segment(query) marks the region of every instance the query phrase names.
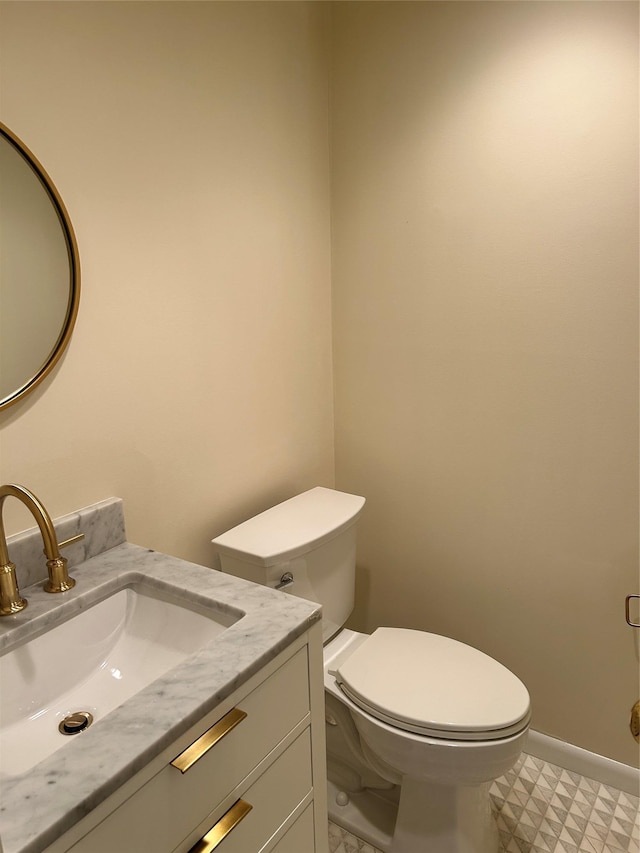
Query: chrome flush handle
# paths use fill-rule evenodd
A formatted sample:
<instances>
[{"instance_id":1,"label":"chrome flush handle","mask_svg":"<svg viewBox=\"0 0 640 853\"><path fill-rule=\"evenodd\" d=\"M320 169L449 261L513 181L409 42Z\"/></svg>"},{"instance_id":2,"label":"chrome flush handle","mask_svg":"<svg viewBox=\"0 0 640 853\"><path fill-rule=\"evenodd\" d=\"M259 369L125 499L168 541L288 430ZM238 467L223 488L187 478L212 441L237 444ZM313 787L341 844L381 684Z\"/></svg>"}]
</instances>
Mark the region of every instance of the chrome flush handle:
<instances>
[{"instance_id":1,"label":"chrome flush handle","mask_svg":"<svg viewBox=\"0 0 640 853\"><path fill-rule=\"evenodd\" d=\"M294 583L294 578L292 572L285 572L282 576L279 583L276 584L275 589L280 590L284 589L290 586Z\"/></svg>"}]
</instances>

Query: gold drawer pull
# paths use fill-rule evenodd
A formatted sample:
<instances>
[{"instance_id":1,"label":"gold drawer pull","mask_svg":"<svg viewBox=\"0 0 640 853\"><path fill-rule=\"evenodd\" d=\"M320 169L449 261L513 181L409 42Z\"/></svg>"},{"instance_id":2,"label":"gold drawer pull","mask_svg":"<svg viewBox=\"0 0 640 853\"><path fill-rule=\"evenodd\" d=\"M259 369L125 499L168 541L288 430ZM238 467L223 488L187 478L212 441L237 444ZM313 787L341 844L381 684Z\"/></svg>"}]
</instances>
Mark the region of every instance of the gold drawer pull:
<instances>
[{"instance_id":1,"label":"gold drawer pull","mask_svg":"<svg viewBox=\"0 0 640 853\"><path fill-rule=\"evenodd\" d=\"M193 765L220 740L246 718L247 714L238 708L234 708L223 717L170 763L184 774Z\"/></svg>"},{"instance_id":2,"label":"gold drawer pull","mask_svg":"<svg viewBox=\"0 0 640 853\"><path fill-rule=\"evenodd\" d=\"M201 838L191 849L188 853L211 853L240 822L252 809L252 805L240 798L209 831L206 835Z\"/></svg>"}]
</instances>

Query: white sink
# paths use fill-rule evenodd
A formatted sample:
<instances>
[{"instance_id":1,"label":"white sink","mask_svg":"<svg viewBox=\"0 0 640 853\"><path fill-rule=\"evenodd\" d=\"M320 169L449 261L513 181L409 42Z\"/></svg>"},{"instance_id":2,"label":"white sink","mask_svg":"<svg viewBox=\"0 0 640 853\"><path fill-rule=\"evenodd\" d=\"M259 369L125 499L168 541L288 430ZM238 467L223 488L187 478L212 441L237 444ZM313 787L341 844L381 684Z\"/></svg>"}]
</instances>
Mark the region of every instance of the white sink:
<instances>
[{"instance_id":1,"label":"white sink","mask_svg":"<svg viewBox=\"0 0 640 853\"><path fill-rule=\"evenodd\" d=\"M81 733L69 736L59 732L59 725L70 713L88 712L96 722L162 675L199 650L239 618L215 611L195 611L185 602L157 597L153 591L139 587L129 587L120 590L44 633L8 651L0 659L0 773L13 776L25 772L62 747L81 738Z\"/></svg>"}]
</instances>

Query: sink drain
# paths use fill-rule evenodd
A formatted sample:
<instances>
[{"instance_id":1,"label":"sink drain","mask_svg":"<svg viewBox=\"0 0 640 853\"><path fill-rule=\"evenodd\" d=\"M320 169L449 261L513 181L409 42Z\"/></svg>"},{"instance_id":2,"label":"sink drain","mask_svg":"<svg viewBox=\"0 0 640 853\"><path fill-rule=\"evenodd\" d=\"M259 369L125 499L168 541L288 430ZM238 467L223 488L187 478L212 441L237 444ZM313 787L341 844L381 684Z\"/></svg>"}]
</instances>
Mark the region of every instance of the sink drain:
<instances>
[{"instance_id":1,"label":"sink drain","mask_svg":"<svg viewBox=\"0 0 640 853\"><path fill-rule=\"evenodd\" d=\"M65 735L73 735L81 732L90 726L93 721L93 715L86 711L81 711L69 714L61 721L58 727L60 732Z\"/></svg>"}]
</instances>

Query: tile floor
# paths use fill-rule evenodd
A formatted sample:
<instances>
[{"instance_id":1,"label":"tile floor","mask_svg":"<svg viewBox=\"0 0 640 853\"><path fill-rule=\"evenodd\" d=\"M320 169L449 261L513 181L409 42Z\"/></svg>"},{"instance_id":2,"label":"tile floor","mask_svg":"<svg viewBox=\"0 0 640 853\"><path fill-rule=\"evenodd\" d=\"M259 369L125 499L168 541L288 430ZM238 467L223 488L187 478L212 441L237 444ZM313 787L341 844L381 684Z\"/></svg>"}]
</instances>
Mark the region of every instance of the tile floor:
<instances>
[{"instance_id":1,"label":"tile floor","mask_svg":"<svg viewBox=\"0 0 640 853\"><path fill-rule=\"evenodd\" d=\"M640 819L638 798L525 754L514 769L496 781L491 787L491 797L502 845L498 853L640 853ZM334 824L329 823L329 853L380 853L375 848Z\"/></svg>"}]
</instances>

